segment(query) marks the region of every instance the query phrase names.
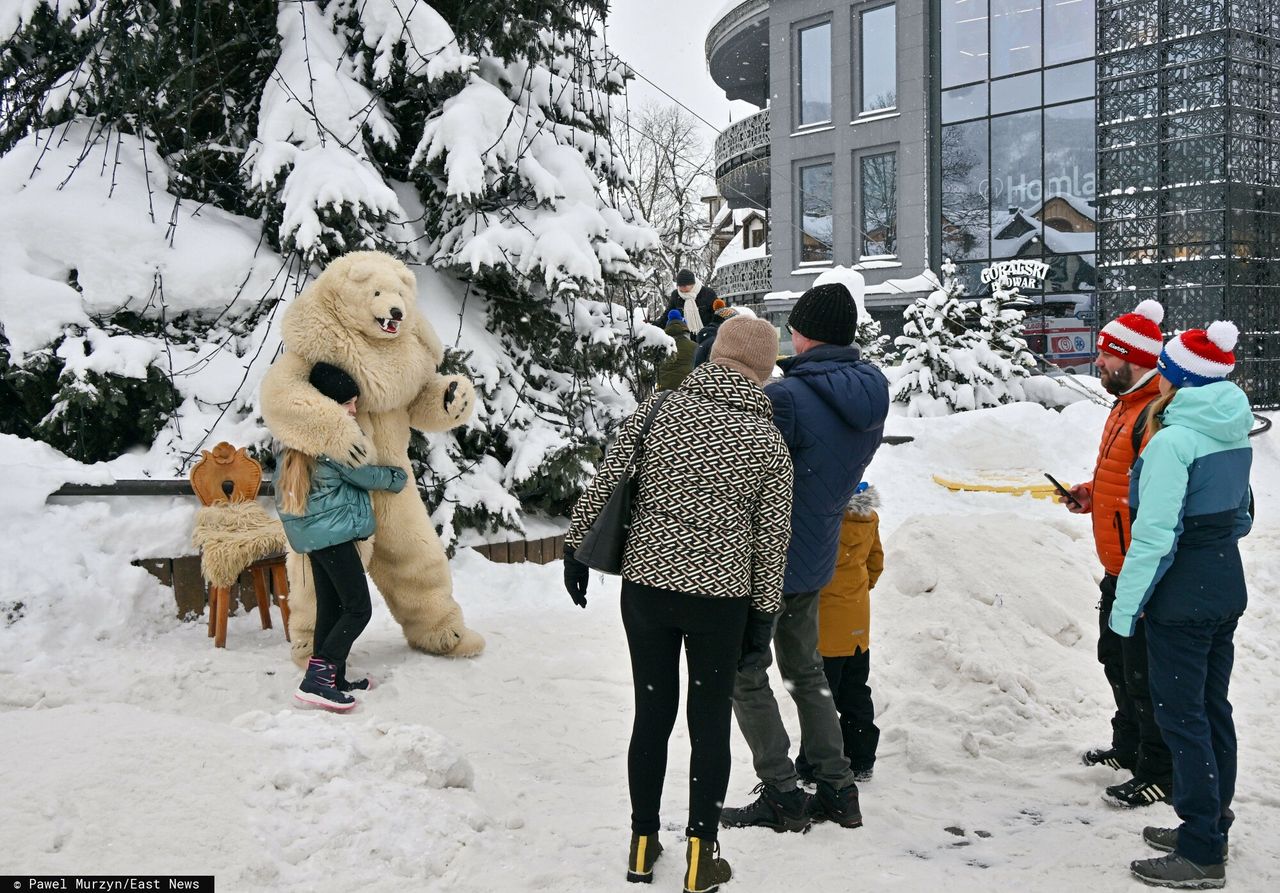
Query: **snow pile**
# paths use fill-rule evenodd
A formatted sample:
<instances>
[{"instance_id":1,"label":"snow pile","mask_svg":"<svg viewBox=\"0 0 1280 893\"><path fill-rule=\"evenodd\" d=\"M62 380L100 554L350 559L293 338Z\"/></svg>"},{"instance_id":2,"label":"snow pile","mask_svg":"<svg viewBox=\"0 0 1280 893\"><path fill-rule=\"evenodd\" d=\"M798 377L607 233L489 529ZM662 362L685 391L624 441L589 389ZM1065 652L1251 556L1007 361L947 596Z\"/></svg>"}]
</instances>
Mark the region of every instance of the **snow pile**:
<instances>
[{"instance_id":1,"label":"snow pile","mask_svg":"<svg viewBox=\"0 0 1280 893\"><path fill-rule=\"evenodd\" d=\"M26 770L8 784L0 812L7 853L17 853L31 873L62 873L89 862L102 874L215 873L219 883L238 890L314 890L328 886L337 870L351 889L438 878L490 821L469 792L472 772L456 745L422 726L372 720L336 724L317 714L253 711L226 723L120 704L74 705L12 713L0 729L0 747ZM216 854L234 854L236 869L229 871ZM99 762L111 771L85 771Z\"/></svg>"},{"instance_id":2,"label":"snow pile","mask_svg":"<svg viewBox=\"0 0 1280 893\"><path fill-rule=\"evenodd\" d=\"M981 771L1003 776L1007 762L1024 759L1058 738L1065 718L1085 719L1106 715L1106 705L1096 686L1084 684L1098 672L1093 640L1087 633L1083 609L1097 600L1097 585L1087 563L1092 547L1050 525L1010 514L915 517L900 525L885 544L885 572L873 595L881 618L874 635L881 691L888 692L881 723L905 747L907 771L944 774ZM965 756L983 759L974 766Z\"/></svg>"}]
</instances>

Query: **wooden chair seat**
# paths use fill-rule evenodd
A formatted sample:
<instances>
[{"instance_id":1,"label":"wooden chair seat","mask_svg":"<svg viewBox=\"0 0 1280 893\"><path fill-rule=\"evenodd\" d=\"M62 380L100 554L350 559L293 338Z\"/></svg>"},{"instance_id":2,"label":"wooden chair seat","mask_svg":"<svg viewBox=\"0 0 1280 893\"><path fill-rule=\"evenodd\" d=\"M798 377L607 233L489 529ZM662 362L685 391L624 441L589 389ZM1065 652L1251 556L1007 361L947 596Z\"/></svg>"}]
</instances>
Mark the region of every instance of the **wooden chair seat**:
<instances>
[{"instance_id":1,"label":"wooden chair seat","mask_svg":"<svg viewBox=\"0 0 1280 893\"><path fill-rule=\"evenodd\" d=\"M232 588L241 574L247 570L253 582L262 628L271 629L270 603L273 595L280 609L287 641L289 637L288 579L285 568L284 535L278 520L267 517L256 503L262 475L260 465L242 448L238 449L224 442L205 452L191 472L192 487L204 506L198 516L193 540L201 550L202 572L207 584L208 600L208 636L213 638L215 647L225 647Z\"/></svg>"}]
</instances>

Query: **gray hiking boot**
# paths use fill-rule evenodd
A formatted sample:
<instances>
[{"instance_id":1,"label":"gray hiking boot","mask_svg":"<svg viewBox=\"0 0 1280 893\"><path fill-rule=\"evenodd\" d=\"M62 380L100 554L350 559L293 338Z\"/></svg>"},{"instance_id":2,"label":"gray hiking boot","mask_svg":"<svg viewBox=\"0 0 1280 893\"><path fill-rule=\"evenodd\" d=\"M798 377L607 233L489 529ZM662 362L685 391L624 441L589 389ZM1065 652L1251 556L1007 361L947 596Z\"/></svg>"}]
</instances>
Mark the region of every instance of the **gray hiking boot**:
<instances>
[{"instance_id":1,"label":"gray hiking boot","mask_svg":"<svg viewBox=\"0 0 1280 893\"><path fill-rule=\"evenodd\" d=\"M1175 853L1171 853L1165 856L1151 859L1133 861L1130 866L1131 872L1139 879L1149 885L1176 888L1199 889L1212 889L1225 887L1225 872L1223 864L1211 865L1198 865Z\"/></svg>"},{"instance_id":2,"label":"gray hiking boot","mask_svg":"<svg viewBox=\"0 0 1280 893\"><path fill-rule=\"evenodd\" d=\"M1167 852L1175 852L1178 835L1178 828L1161 828L1149 826L1144 828L1142 834L1144 842L1156 850ZM1229 847L1224 843L1223 852L1223 862L1226 863L1229 859Z\"/></svg>"}]
</instances>

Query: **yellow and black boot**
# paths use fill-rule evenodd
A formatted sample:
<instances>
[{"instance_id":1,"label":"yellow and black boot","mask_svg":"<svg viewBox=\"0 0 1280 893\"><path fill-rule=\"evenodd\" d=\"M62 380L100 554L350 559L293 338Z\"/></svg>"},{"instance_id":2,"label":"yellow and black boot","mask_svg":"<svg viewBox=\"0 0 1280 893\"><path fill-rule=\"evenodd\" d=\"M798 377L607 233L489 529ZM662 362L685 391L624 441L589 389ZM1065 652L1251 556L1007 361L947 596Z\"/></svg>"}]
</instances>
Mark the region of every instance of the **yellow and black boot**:
<instances>
[{"instance_id":1,"label":"yellow and black boot","mask_svg":"<svg viewBox=\"0 0 1280 893\"><path fill-rule=\"evenodd\" d=\"M712 893L731 879L732 873L729 862L719 857L718 841L708 841L695 837L690 837L688 841L686 874L684 888L685 893Z\"/></svg>"},{"instance_id":2,"label":"yellow and black boot","mask_svg":"<svg viewBox=\"0 0 1280 893\"><path fill-rule=\"evenodd\" d=\"M639 835L633 833L631 837L630 853L628 862L627 881L635 883L651 883L653 876L653 867L663 850L656 833L652 835Z\"/></svg>"}]
</instances>

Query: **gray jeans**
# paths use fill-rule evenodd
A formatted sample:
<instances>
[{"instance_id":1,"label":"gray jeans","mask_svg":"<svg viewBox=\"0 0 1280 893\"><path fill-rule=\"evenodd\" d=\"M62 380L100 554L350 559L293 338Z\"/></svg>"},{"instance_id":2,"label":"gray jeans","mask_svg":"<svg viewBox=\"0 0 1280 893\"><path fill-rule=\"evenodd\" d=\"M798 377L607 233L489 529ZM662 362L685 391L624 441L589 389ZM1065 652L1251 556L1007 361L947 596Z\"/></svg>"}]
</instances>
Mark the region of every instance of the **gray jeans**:
<instances>
[{"instance_id":1,"label":"gray jeans","mask_svg":"<svg viewBox=\"0 0 1280 893\"><path fill-rule=\"evenodd\" d=\"M818 651L818 592L785 595L783 610L776 620L773 644L780 672L798 711L806 757L815 768L815 776L840 790L855 782L845 753L839 718ZM767 673L769 662L767 656L763 666L740 669L736 677L733 708L740 728L752 751L755 771L760 780L781 791L793 790L797 785L798 777L789 752L790 743Z\"/></svg>"}]
</instances>

